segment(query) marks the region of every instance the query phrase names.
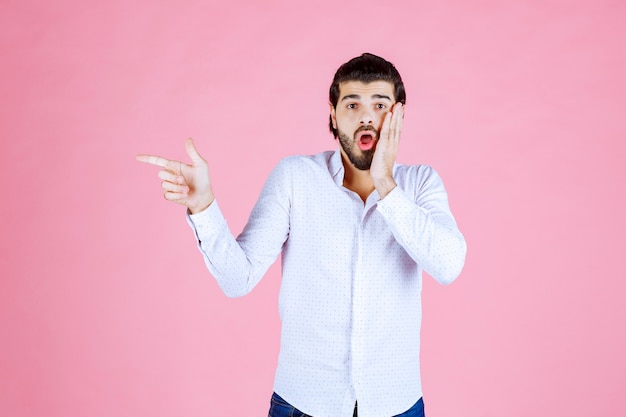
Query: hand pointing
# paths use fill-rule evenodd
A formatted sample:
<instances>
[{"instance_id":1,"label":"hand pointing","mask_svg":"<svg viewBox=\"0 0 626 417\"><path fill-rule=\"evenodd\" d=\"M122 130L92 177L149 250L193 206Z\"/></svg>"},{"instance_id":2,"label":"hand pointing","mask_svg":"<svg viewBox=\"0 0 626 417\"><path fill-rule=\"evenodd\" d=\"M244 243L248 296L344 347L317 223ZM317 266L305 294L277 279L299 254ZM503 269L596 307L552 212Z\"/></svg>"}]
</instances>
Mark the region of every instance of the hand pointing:
<instances>
[{"instance_id":1,"label":"hand pointing","mask_svg":"<svg viewBox=\"0 0 626 417\"><path fill-rule=\"evenodd\" d=\"M204 210L214 201L214 195L212 191L207 161L201 157L194 145L193 140L190 138L185 141L185 148L191 160L191 165L178 161L169 160L160 156L140 154L135 157L138 161L158 166L163 168L158 175L161 180L165 199L188 207L191 213L194 214Z\"/></svg>"}]
</instances>

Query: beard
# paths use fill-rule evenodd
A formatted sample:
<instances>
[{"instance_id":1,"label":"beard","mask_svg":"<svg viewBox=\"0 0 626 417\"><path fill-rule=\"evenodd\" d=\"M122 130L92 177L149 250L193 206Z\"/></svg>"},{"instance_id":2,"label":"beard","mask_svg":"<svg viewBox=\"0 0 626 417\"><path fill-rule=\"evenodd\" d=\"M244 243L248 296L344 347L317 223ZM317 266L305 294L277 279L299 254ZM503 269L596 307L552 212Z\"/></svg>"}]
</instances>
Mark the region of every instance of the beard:
<instances>
[{"instance_id":1,"label":"beard","mask_svg":"<svg viewBox=\"0 0 626 417\"><path fill-rule=\"evenodd\" d=\"M375 141L378 139L378 131L369 126L362 126L355 131L352 138L351 138L346 134L338 130L338 138L341 146L351 163L359 170L369 170L372 162L376 146L374 146L370 149L365 151L360 149L356 146L357 136L361 131L370 131Z\"/></svg>"}]
</instances>

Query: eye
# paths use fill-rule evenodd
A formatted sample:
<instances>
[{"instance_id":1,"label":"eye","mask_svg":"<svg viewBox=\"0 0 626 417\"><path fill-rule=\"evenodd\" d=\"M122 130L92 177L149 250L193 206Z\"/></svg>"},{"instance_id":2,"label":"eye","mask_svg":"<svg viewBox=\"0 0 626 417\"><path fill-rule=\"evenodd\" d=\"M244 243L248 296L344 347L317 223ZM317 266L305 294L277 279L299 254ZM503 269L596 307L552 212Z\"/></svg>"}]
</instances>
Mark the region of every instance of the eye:
<instances>
[{"instance_id":1,"label":"eye","mask_svg":"<svg viewBox=\"0 0 626 417\"><path fill-rule=\"evenodd\" d=\"M348 109L355 109L357 108L357 104L355 103L349 103L347 106Z\"/></svg>"},{"instance_id":2,"label":"eye","mask_svg":"<svg viewBox=\"0 0 626 417\"><path fill-rule=\"evenodd\" d=\"M382 103L377 103L376 105L376 109L382 110L387 108L386 104Z\"/></svg>"}]
</instances>

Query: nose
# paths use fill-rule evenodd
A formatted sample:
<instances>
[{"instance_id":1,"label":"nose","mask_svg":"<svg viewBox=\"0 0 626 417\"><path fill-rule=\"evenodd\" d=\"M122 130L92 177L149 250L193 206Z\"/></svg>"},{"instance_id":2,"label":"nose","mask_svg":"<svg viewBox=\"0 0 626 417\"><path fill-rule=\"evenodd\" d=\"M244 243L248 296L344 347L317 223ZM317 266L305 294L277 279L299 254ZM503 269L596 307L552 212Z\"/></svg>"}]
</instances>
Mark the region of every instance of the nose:
<instances>
[{"instance_id":1,"label":"nose","mask_svg":"<svg viewBox=\"0 0 626 417\"><path fill-rule=\"evenodd\" d=\"M370 125L374 123L374 117L371 110L367 108L363 108L359 116L359 121L361 125Z\"/></svg>"}]
</instances>

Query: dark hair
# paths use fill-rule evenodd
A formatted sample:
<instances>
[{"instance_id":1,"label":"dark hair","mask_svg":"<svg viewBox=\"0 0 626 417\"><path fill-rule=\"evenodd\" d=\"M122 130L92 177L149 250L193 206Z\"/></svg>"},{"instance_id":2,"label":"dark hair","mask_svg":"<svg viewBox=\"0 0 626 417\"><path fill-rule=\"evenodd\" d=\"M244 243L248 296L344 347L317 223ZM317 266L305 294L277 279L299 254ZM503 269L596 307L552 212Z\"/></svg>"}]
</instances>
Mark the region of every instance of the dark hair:
<instances>
[{"instance_id":1,"label":"dark hair","mask_svg":"<svg viewBox=\"0 0 626 417\"><path fill-rule=\"evenodd\" d=\"M405 104L406 100L406 95L403 82L399 73L393 64L378 56L369 53L365 53L360 56L354 58L340 66L335 75L329 91L329 100L334 109L339 99L340 85L342 82L353 81L360 81L366 83L377 81L388 81L394 85L394 91L395 101ZM329 125L330 130L336 138L339 134L333 126L331 115Z\"/></svg>"}]
</instances>

